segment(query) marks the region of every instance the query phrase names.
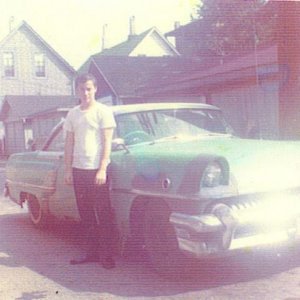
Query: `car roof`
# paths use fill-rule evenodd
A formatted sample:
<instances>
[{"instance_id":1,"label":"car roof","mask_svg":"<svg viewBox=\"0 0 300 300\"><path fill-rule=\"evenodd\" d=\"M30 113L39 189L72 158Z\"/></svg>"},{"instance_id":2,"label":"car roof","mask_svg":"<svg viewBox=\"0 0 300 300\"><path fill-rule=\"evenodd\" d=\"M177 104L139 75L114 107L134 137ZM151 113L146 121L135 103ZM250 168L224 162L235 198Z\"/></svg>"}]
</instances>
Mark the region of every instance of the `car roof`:
<instances>
[{"instance_id":1,"label":"car roof","mask_svg":"<svg viewBox=\"0 0 300 300\"><path fill-rule=\"evenodd\" d=\"M111 106L112 110L116 115L126 113L130 113L155 110L177 109L205 109L216 110L220 110L220 109L214 106L208 104L200 103L183 103L171 102L168 102L164 103L149 103L133 104L121 105Z\"/></svg>"},{"instance_id":2,"label":"car roof","mask_svg":"<svg viewBox=\"0 0 300 300\"><path fill-rule=\"evenodd\" d=\"M117 115L127 113L141 112L145 112L155 110L179 109L200 109L215 110L219 111L221 110L217 107L212 105L201 103L192 103L172 102L167 102L163 103L146 103L132 104L116 105L110 106L114 114ZM58 110L68 112L71 108L61 108Z\"/></svg>"}]
</instances>

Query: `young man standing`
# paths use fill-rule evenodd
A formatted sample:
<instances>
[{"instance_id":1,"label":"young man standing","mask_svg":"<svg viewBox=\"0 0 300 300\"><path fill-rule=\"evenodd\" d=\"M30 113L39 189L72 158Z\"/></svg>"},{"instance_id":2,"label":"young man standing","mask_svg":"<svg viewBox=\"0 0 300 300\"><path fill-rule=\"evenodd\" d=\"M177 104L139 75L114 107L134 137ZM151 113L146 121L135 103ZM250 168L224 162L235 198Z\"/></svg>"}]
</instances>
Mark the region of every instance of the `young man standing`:
<instances>
[{"instance_id":1,"label":"young man standing","mask_svg":"<svg viewBox=\"0 0 300 300\"><path fill-rule=\"evenodd\" d=\"M71 260L70 264L79 264L88 262L101 261L104 268L110 269L115 266L112 254L113 227L111 206L109 197L108 170L108 166L110 162L111 144L115 122L112 112L108 107L96 101L95 96L97 89L97 83L95 77L90 74L83 74L78 76L75 82L75 86L76 92L80 99L80 104L70 110L66 118L65 125L66 134L65 149L65 181L67 185L73 183L78 209L85 232L87 241L87 252L85 256L76 260Z\"/></svg>"}]
</instances>

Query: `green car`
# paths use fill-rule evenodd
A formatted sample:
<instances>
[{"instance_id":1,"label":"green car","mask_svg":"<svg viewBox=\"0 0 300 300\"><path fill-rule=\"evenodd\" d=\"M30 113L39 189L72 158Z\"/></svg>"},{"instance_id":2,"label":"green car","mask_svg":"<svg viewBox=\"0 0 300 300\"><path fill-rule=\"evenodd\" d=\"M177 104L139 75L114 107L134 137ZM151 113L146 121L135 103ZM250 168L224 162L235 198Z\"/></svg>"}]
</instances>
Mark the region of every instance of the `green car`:
<instances>
[{"instance_id":1,"label":"green car","mask_svg":"<svg viewBox=\"0 0 300 300\"><path fill-rule=\"evenodd\" d=\"M112 107L117 123L113 145L111 168L111 197L118 237L118 248L122 253L130 243L146 250L154 267L162 273L170 273L182 266L188 266L183 261L192 259L203 260L225 257L241 252L283 244L287 245L298 241L300 225L300 142L269 141L242 139L234 136L231 128L225 121L220 110L216 107L204 104L180 103L154 103L148 104L125 105ZM63 121L55 127L41 150L11 155L6 166L6 194L21 206L26 200L32 222L37 226L44 226L54 217L58 219L79 221L79 217L72 186L64 185L63 152L64 142Z\"/></svg>"}]
</instances>

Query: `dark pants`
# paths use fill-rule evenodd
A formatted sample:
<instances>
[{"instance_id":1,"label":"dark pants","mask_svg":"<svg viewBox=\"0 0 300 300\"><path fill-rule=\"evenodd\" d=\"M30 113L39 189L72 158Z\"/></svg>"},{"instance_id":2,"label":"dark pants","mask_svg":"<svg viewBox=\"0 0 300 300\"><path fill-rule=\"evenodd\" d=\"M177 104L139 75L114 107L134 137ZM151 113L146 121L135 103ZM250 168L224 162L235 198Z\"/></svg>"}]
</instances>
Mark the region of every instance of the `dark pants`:
<instances>
[{"instance_id":1,"label":"dark pants","mask_svg":"<svg viewBox=\"0 0 300 300\"><path fill-rule=\"evenodd\" d=\"M108 182L104 185L97 185L94 183L97 170L88 170L73 168L73 177L74 189L79 213L86 235L87 251L87 255L96 256L100 254L104 257L108 257L112 255L113 229L113 217L109 195L109 186Z\"/></svg>"}]
</instances>

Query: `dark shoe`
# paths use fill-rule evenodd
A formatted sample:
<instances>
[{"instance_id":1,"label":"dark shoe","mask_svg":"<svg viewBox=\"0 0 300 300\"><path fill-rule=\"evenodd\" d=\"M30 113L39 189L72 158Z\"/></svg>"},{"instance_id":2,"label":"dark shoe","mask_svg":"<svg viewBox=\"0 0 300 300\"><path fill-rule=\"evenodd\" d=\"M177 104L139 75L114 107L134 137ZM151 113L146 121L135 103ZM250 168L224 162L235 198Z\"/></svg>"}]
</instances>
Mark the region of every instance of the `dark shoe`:
<instances>
[{"instance_id":1,"label":"dark shoe","mask_svg":"<svg viewBox=\"0 0 300 300\"><path fill-rule=\"evenodd\" d=\"M112 257L108 257L102 260L102 267L106 269L111 269L115 268L115 262L113 258Z\"/></svg>"},{"instance_id":2,"label":"dark shoe","mask_svg":"<svg viewBox=\"0 0 300 300\"><path fill-rule=\"evenodd\" d=\"M94 255L85 255L87 256L78 259L74 259L70 260L70 264L73 265L82 264L92 262L99 262L99 257Z\"/></svg>"}]
</instances>

